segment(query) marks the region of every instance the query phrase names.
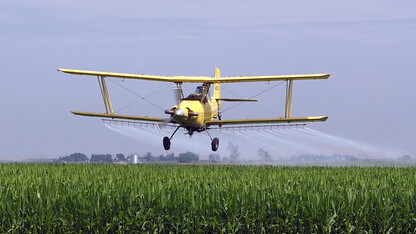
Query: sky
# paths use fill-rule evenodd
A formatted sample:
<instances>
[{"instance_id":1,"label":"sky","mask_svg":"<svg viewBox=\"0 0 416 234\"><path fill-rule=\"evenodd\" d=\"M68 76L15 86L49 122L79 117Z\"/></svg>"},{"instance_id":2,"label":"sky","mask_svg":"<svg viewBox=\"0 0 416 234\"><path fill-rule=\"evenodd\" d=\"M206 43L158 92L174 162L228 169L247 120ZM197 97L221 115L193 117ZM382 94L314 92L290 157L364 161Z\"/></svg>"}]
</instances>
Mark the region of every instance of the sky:
<instances>
[{"instance_id":1,"label":"sky","mask_svg":"<svg viewBox=\"0 0 416 234\"><path fill-rule=\"evenodd\" d=\"M66 68L160 75L182 75L213 76L215 67L220 67L222 76L266 75L325 73L333 74L328 80L294 82L293 116L330 116L326 123L311 123L308 128L342 139L375 148L391 157L407 154L416 157L416 107L414 103L416 82L416 1L400 1L277 1L264 0L200 1L180 0L158 1L39 1L1 1L0 6L0 66L1 70L0 105L0 160L18 160L30 158L63 156L76 152L91 153L164 153L161 142L151 143L140 139L148 136L128 137L106 127L99 118L84 118L70 114L69 110L105 112L95 77L73 76L57 72L57 68ZM119 114L133 114L165 117L162 109L169 109L174 103L171 84L145 81L112 80L107 82L114 108ZM242 104L223 114L223 118L274 117L284 115L284 88L280 86L260 96L258 105ZM223 85L223 95L249 97L274 85L266 83ZM207 149L198 148L204 154L210 154L210 140L181 137L181 144L207 144ZM147 98L158 107L143 101L126 89ZM194 91L195 85L186 86L185 92ZM226 151L226 144L220 144L221 149Z\"/></svg>"}]
</instances>

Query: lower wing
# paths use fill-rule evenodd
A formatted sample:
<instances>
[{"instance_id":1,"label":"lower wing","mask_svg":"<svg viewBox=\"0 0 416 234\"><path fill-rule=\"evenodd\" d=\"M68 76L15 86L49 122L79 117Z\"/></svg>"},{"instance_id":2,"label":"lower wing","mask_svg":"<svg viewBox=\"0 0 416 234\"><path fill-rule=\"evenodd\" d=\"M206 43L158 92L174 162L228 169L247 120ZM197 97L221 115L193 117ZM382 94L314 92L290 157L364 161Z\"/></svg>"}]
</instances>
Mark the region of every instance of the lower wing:
<instances>
[{"instance_id":1,"label":"lower wing","mask_svg":"<svg viewBox=\"0 0 416 234\"><path fill-rule=\"evenodd\" d=\"M157 122L171 122L171 120L170 119L162 118L158 118L146 116L139 116L121 115L113 114L99 113L85 112L71 111L72 114L83 116L98 117L115 119L119 119L136 120L142 121Z\"/></svg>"},{"instance_id":2,"label":"lower wing","mask_svg":"<svg viewBox=\"0 0 416 234\"><path fill-rule=\"evenodd\" d=\"M292 118L281 118L259 119L239 119L233 120L218 120L206 121L205 123L208 128L208 126L217 125L229 125L250 124L262 124L279 123L283 123L304 122L326 121L329 118L326 116L318 116L314 117L310 117Z\"/></svg>"}]
</instances>

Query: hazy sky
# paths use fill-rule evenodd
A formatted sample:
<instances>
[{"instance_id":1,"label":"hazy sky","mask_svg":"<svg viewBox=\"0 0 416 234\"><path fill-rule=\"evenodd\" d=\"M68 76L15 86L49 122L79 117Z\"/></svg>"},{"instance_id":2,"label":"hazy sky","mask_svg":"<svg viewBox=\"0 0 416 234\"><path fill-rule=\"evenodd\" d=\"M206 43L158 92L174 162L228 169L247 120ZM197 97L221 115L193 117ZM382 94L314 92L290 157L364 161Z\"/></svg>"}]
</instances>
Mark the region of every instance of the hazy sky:
<instances>
[{"instance_id":1,"label":"hazy sky","mask_svg":"<svg viewBox=\"0 0 416 234\"><path fill-rule=\"evenodd\" d=\"M294 82L293 116L329 115L327 123L310 124L310 128L336 136L388 150L392 149L416 156L416 107L414 103L416 99L416 1L406 1L258 1L238 0L230 1L78 1L4 1L0 2L0 65L1 71L0 100L1 105L0 138L0 160L8 160L44 156L63 156L74 152L95 153L144 153L148 151L163 152L161 140L152 146L107 129L99 118L84 118L70 114L69 110L105 112L95 77L73 76L57 72L57 68L68 68L162 75L213 75L215 67L220 67L223 76L296 74L309 73L333 73L329 80ZM163 90L149 99L164 109L169 109L173 105L171 83L114 80L108 84L115 110L127 107L118 113L147 115L165 117L164 112L145 102L135 103L139 100L118 85L126 87L145 97ZM244 104L224 114L224 118L268 117L285 114L281 99L284 90L278 87L259 98L261 108L250 104ZM236 94L248 98L273 84L251 83L247 85L226 85L223 94L232 97ZM211 142L207 141L207 154ZM188 89L193 90L194 86L189 84ZM264 111L265 107L272 111Z\"/></svg>"}]
</instances>

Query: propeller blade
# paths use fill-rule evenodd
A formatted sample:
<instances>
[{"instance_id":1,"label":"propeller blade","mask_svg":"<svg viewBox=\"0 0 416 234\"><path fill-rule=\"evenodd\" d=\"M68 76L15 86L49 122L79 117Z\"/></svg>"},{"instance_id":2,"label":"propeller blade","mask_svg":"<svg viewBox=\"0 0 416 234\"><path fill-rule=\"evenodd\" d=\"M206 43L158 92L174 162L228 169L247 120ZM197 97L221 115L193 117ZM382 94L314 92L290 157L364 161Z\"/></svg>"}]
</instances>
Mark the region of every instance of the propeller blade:
<instances>
[{"instance_id":1,"label":"propeller blade","mask_svg":"<svg viewBox=\"0 0 416 234\"><path fill-rule=\"evenodd\" d=\"M179 85L175 85L174 90L173 88L174 92L174 95L176 103L177 106L178 104L178 107L180 103L182 98L182 90L180 86Z\"/></svg>"}]
</instances>

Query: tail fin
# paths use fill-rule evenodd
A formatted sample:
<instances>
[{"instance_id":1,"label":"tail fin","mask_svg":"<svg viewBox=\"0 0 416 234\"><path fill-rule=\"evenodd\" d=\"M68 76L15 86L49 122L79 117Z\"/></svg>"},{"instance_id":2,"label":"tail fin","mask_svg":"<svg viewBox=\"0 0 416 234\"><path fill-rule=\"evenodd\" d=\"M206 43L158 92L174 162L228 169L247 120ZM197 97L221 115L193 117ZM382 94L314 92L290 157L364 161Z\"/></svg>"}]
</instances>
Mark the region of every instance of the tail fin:
<instances>
[{"instance_id":1,"label":"tail fin","mask_svg":"<svg viewBox=\"0 0 416 234\"><path fill-rule=\"evenodd\" d=\"M220 83L214 83L213 99L214 97L217 101L218 105L218 109L220 109L221 105L221 101L217 99L220 99ZM213 77L217 78L220 78L220 70L217 68L215 68L215 76Z\"/></svg>"}]
</instances>

